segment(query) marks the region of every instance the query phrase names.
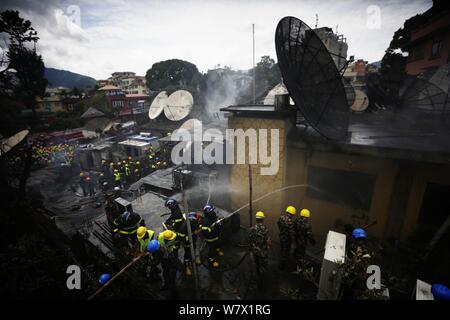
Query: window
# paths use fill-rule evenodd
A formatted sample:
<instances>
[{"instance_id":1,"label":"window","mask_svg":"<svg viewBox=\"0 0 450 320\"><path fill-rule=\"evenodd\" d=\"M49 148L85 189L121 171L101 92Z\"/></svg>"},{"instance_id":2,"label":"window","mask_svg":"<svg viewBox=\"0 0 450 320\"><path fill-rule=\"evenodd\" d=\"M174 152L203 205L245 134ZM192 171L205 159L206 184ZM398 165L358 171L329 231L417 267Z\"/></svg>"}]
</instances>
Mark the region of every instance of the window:
<instances>
[{"instance_id":1,"label":"window","mask_svg":"<svg viewBox=\"0 0 450 320\"><path fill-rule=\"evenodd\" d=\"M413 55L413 60L419 60L424 58L424 53L423 44L419 44L414 48Z\"/></svg>"},{"instance_id":2,"label":"window","mask_svg":"<svg viewBox=\"0 0 450 320\"><path fill-rule=\"evenodd\" d=\"M440 39L434 39L432 45L430 59L432 59L440 57L441 52L442 42Z\"/></svg>"},{"instance_id":3,"label":"window","mask_svg":"<svg viewBox=\"0 0 450 320\"><path fill-rule=\"evenodd\" d=\"M374 175L358 172L345 171L319 167L309 166L308 169L306 196L317 199L332 202L338 204L343 204L356 209L362 209L366 210L370 209L373 191L376 178Z\"/></svg>"}]
</instances>

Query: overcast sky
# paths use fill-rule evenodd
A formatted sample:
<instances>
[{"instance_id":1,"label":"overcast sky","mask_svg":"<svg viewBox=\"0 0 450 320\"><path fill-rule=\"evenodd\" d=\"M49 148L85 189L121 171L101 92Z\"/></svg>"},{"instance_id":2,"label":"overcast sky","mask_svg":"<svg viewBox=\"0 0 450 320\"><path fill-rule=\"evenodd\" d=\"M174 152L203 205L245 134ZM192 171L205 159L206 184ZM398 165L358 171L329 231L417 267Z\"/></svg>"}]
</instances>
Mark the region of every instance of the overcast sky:
<instances>
[{"instance_id":1,"label":"overcast sky","mask_svg":"<svg viewBox=\"0 0 450 320\"><path fill-rule=\"evenodd\" d=\"M205 72L218 64L230 66L235 69L249 69L252 65L252 22L255 26L256 56L258 61L262 55L269 55L276 59L274 44L274 34L277 23L282 17L290 15L301 19L313 28L315 24L315 14L319 17L318 26L338 27L338 32L344 34L349 46L348 54L373 62L381 59L395 31L403 25L404 20L431 7L431 0L358 0L321 0L273 1L257 0L235 1L218 0L200 1L191 0L177 1L135 1L113 0L92 1L82 0L55 0L43 1L25 0L19 1L1 0L0 9L18 9L22 16L30 19L40 38L37 48L42 55L46 66L68 70L104 80L114 71L133 71L142 76L153 63L172 58L179 58L196 64L200 71Z\"/></svg>"}]
</instances>

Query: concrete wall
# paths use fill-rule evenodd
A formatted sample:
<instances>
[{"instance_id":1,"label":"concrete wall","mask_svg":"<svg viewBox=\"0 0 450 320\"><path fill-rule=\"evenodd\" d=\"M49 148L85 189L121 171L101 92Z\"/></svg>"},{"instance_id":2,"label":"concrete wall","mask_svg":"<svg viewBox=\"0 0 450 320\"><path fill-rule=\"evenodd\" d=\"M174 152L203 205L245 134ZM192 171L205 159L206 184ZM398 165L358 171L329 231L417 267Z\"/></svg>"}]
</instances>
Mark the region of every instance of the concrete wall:
<instances>
[{"instance_id":1,"label":"concrete wall","mask_svg":"<svg viewBox=\"0 0 450 320\"><path fill-rule=\"evenodd\" d=\"M286 129L289 125L287 121L280 119L248 118L244 117L233 117L228 119L228 127L231 129L241 129L245 130L249 128L260 129L279 129L279 144L280 152L278 173L274 175L260 175L261 164L251 165L253 193L253 199L260 197L284 186L286 177L285 176L286 163L285 152ZM235 210L249 202L249 169L248 164L236 164L231 166L230 175L230 187L232 208ZM252 220L254 224L254 214L260 210L264 211L266 215L266 224L268 225L271 236L276 239L278 238L278 229L276 225L280 212L284 210L283 193L277 192L260 201L254 202L253 207ZM241 224L245 226L249 226L249 210L246 208L240 211L241 217ZM270 146L270 139L267 145Z\"/></svg>"},{"instance_id":2,"label":"concrete wall","mask_svg":"<svg viewBox=\"0 0 450 320\"><path fill-rule=\"evenodd\" d=\"M281 188L285 189L253 204L253 214L260 209L266 213L266 223L273 239L278 241L278 228L276 223L280 214L289 205L294 205L299 212L303 208L309 208L312 213L311 220L313 231L318 241L317 249L321 248L330 229L344 233L344 224L359 226L375 221L377 222L367 230L370 236L380 238L394 237L406 240L414 234L418 227L418 221L427 184L431 182L450 186L450 166L378 157L363 154L359 155L340 152L323 152L286 146L286 134L289 129L289 121L285 120L242 117L230 117L229 128L256 128L278 128L280 132L280 167L278 173L272 176L262 176L259 171L260 165L252 165L253 199ZM374 177L374 182L370 205L367 210L356 209L341 202L331 201L305 195L308 173L311 166L330 169L369 174ZM232 209L237 209L249 202L248 164L243 165L231 165L230 186ZM248 207L240 211L242 225L249 226ZM359 219L363 214L366 219Z\"/></svg>"}]
</instances>

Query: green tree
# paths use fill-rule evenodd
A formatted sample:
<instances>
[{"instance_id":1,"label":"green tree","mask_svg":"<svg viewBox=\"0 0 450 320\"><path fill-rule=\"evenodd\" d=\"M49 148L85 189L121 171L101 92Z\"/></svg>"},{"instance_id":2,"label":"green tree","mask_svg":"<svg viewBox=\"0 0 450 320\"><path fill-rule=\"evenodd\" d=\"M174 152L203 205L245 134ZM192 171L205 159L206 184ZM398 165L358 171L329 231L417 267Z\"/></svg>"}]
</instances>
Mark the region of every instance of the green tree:
<instances>
[{"instance_id":1,"label":"green tree","mask_svg":"<svg viewBox=\"0 0 450 320\"><path fill-rule=\"evenodd\" d=\"M168 91L174 91L180 89L186 89L192 92L199 92L202 80L202 74L200 73L195 65L189 62L177 59L172 59L155 63L146 73L146 83L149 89L155 91L167 90Z\"/></svg>"},{"instance_id":2,"label":"green tree","mask_svg":"<svg viewBox=\"0 0 450 320\"><path fill-rule=\"evenodd\" d=\"M20 17L18 11L12 11L8 10L0 13L0 33L8 35L6 43L6 47L2 48L2 56L0 62L0 94L10 96L22 102L24 106L31 108L35 117L36 97L44 95L47 81L44 77L44 65L41 56L36 53L34 48L32 49L28 48L31 42L35 44L38 39L36 31L31 26L31 22Z\"/></svg>"},{"instance_id":3,"label":"green tree","mask_svg":"<svg viewBox=\"0 0 450 320\"><path fill-rule=\"evenodd\" d=\"M281 82L282 78L278 65L270 56L262 56L260 62L258 62L255 68L255 75L256 79L255 88L257 98L266 95L268 91ZM251 69L250 75L253 76L253 69Z\"/></svg>"}]
</instances>

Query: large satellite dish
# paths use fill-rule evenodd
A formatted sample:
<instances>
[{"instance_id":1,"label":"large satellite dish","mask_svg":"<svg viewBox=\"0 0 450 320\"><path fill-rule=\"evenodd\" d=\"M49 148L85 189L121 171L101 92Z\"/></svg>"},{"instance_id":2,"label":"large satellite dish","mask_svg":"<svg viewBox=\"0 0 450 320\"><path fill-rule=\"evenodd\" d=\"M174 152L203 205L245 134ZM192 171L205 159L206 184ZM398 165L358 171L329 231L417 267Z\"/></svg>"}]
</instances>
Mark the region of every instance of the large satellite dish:
<instances>
[{"instance_id":1,"label":"large satellite dish","mask_svg":"<svg viewBox=\"0 0 450 320\"><path fill-rule=\"evenodd\" d=\"M183 90L179 90L174 92L169 96L167 100L167 104L164 108L164 112L166 116L169 120L176 121L182 120L184 118L189 114L192 109L193 105L193 97L189 91Z\"/></svg>"},{"instance_id":2,"label":"large satellite dish","mask_svg":"<svg viewBox=\"0 0 450 320\"><path fill-rule=\"evenodd\" d=\"M3 155L9 151L15 146L18 144L28 135L29 131L27 130L23 130L12 136L8 138L2 139L0 142L0 156Z\"/></svg>"},{"instance_id":3,"label":"large satellite dish","mask_svg":"<svg viewBox=\"0 0 450 320\"><path fill-rule=\"evenodd\" d=\"M367 109L367 108L369 105L369 100L367 96L363 91L359 90L355 90L355 96L353 104L350 107L353 112L362 112Z\"/></svg>"},{"instance_id":4,"label":"large satellite dish","mask_svg":"<svg viewBox=\"0 0 450 320\"><path fill-rule=\"evenodd\" d=\"M167 105L168 96L166 91L161 91L154 99L149 109L149 113L148 114L150 119L154 119L158 117L162 112Z\"/></svg>"},{"instance_id":5,"label":"large satellite dish","mask_svg":"<svg viewBox=\"0 0 450 320\"><path fill-rule=\"evenodd\" d=\"M285 17L278 23L275 36L276 50L280 69L286 86L292 98L307 122L321 134L329 139L338 140L346 138L348 129L348 104L342 78L330 54L321 40L312 29L299 19L292 17Z\"/></svg>"}]
</instances>

